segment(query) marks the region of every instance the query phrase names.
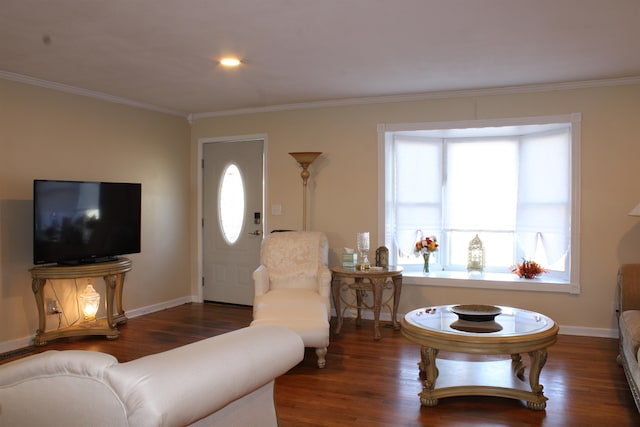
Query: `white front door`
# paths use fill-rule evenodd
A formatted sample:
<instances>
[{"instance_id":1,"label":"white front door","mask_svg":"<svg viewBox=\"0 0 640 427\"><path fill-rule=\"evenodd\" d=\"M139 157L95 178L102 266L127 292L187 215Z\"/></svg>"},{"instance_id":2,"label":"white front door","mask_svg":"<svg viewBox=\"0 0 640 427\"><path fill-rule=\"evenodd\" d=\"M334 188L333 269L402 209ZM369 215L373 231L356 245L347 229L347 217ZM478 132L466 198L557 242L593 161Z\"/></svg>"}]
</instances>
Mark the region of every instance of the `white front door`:
<instances>
[{"instance_id":1,"label":"white front door","mask_svg":"<svg viewBox=\"0 0 640 427\"><path fill-rule=\"evenodd\" d=\"M203 148L203 296L205 301L210 301L246 305L253 305L254 291L252 273L259 266L260 252L263 230L263 140L219 142L205 143Z\"/></svg>"}]
</instances>

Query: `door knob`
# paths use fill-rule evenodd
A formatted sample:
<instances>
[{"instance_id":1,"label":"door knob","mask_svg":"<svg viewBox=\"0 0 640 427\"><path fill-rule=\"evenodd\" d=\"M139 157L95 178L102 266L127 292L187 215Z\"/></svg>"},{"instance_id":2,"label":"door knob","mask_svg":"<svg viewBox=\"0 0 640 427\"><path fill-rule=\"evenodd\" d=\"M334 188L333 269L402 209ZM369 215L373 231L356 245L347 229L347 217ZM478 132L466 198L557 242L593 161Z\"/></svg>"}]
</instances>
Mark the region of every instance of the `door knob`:
<instances>
[{"instance_id":1,"label":"door knob","mask_svg":"<svg viewBox=\"0 0 640 427\"><path fill-rule=\"evenodd\" d=\"M262 233L258 230L253 231L255 232L248 233L249 235L260 236L261 234Z\"/></svg>"}]
</instances>

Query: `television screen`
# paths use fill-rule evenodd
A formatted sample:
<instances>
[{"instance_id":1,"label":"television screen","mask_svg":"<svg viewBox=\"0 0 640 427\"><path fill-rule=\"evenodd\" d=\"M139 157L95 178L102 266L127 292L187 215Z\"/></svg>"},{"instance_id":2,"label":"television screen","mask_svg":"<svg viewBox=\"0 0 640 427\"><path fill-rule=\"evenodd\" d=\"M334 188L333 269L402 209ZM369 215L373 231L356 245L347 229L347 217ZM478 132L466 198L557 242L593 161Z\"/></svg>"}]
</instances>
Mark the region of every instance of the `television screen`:
<instances>
[{"instance_id":1,"label":"television screen","mask_svg":"<svg viewBox=\"0 0 640 427\"><path fill-rule=\"evenodd\" d=\"M75 264L95 262L112 259L120 255L140 252L141 232L141 184L125 183L34 180L33 248L34 264L56 263L63 264Z\"/></svg>"}]
</instances>

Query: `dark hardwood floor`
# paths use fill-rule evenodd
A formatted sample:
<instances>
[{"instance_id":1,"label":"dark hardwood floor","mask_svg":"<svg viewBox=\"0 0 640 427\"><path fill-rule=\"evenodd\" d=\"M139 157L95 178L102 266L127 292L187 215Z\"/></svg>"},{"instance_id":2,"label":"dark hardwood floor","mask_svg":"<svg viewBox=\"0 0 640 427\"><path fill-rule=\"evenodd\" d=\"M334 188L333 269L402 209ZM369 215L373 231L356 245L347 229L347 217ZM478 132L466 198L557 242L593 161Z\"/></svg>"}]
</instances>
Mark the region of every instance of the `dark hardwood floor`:
<instances>
[{"instance_id":1,"label":"dark hardwood floor","mask_svg":"<svg viewBox=\"0 0 640 427\"><path fill-rule=\"evenodd\" d=\"M556 344L549 349L549 356L540 378L548 399L546 411L530 411L523 402L510 399L483 397L456 397L441 399L438 407L422 408L417 395L421 389L417 367L419 347L402 336L401 332L386 327L382 329L383 339L377 342L372 340L372 322L364 321L362 327L356 327L353 319L346 319L340 336L332 335L325 369L317 369L314 350L307 350L304 361L276 381L275 399L281 427L328 426L538 426L640 426L640 416L635 407L621 367L616 364L618 341L613 339L560 335ZM31 347L2 356L0 363L51 349L83 349L111 353L123 362L169 349L245 326L251 322L251 308L211 304L188 304L132 319L120 327L121 335L117 340L110 341L101 337L67 338L54 341L43 347ZM462 355L443 354L444 358L466 357Z\"/></svg>"}]
</instances>

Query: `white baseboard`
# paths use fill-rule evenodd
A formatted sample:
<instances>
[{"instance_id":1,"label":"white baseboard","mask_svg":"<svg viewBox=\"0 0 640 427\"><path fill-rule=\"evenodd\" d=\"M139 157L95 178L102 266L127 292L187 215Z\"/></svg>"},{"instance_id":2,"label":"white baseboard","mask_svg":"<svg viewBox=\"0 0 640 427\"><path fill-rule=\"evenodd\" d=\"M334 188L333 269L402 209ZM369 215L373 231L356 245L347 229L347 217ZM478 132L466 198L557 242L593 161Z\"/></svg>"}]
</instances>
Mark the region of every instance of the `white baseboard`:
<instances>
[{"instance_id":1,"label":"white baseboard","mask_svg":"<svg viewBox=\"0 0 640 427\"><path fill-rule=\"evenodd\" d=\"M593 328L574 326L560 326L559 334L564 335L587 336L591 337L612 338L616 339L619 337L617 329Z\"/></svg>"},{"instance_id":2,"label":"white baseboard","mask_svg":"<svg viewBox=\"0 0 640 427\"><path fill-rule=\"evenodd\" d=\"M184 304L198 301L194 296L190 296L180 298L147 306L134 309L126 311L127 318L132 318L174 307Z\"/></svg>"},{"instance_id":3,"label":"white baseboard","mask_svg":"<svg viewBox=\"0 0 640 427\"><path fill-rule=\"evenodd\" d=\"M198 302L199 300L194 296L188 296L147 306L125 311L127 318L133 318L147 314L159 311L177 306L191 302ZM12 352L33 345L34 334L9 341L0 342L0 354Z\"/></svg>"},{"instance_id":4,"label":"white baseboard","mask_svg":"<svg viewBox=\"0 0 640 427\"><path fill-rule=\"evenodd\" d=\"M33 342L34 335L24 337L8 341L0 342L0 354L8 353L20 349L31 346Z\"/></svg>"},{"instance_id":5,"label":"white baseboard","mask_svg":"<svg viewBox=\"0 0 640 427\"><path fill-rule=\"evenodd\" d=\"M188 296L126 311L126 317L132 318L193 302L202 302L195 296ZM586 336L618 339L618 331L615 329L593 328L574 326L560 326L559 334L566 335ZM29 346L33 344L33 335L24 337L8 341L0 342L0 354L7 353ZM344 318L356 318L356 310L344 310ZM363 310L362 319L373 320L373 313L369 310ZM380 316L380 320L385 321L391 321L391 315L387 312L382 312ZM335 309L332 308L332 316L336 316ZM398 313L398 319L402 318L403 313Z\"/></svg>"},{"instance_id":6,"label":"white baseboard","mask_svg":"<svg viewBox=\"0 0 640 427\"><path fill-rule=\"evenodd\" d=\"M593 328L574 326L560 326L559 333L561 335L567 335L584 336L606 338L611 338L618 339L618 329ZM344 318L356 318L357 313L355 309L346 309L343 314ZM382 311L380 314L380 321L391 321L391 316L389 312ZM373 320L373 313L369 310L364 310L362 314L362 318L368 320ZM401 319L406 313L398 313L398 319ZM335 308L332 308L332 316L336 316Z\"/></svg>"}]
</instances>

